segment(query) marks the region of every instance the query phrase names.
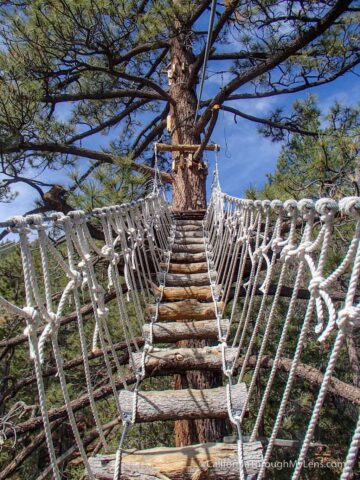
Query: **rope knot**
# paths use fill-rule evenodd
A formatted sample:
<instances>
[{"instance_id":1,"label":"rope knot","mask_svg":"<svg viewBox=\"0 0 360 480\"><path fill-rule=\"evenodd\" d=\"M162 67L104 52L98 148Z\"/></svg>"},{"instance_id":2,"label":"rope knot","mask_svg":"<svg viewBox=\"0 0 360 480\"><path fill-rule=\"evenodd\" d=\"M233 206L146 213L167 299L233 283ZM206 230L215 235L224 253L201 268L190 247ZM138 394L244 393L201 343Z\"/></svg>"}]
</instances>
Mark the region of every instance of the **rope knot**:
<instances>
[{"instance_id":1,"label":"rope knot","mask_svg":"<svg viewBox=\"0 0 360 480\"><path fill-rule=\"evenodd\" d=\"M283 202L277 199L274 200L270 202L272 203L270 205L273 210L277 213L278 213L283 210Z\"/></svg>"},{"instance_id":2,"label":"rope knot","mask_svg":"<svg viewBox=\"0 0 360 480\"><path fill-rule=\"evenodd\" d=\"M43 216L40 214L33 214L28 216L27 217L28 223L29 223L31 227L37 230L43 230L46 228L43 222Z\"/></svg>"},{"instance_id":3,"label":"rope knot","mask_svg":"<svg viewBox=\"0 0 360 480\"><path fill-rule=\"evenodd\" d=\"M254 259L258 259L264 255L265 251L264 247L259 246L261 247L256 248L253 253L253 257Z\"/></svg>"},{"instance_id":4,"label":"rope knot","mask_svg":"<svg viewBox=\"0 0 360 480\"><path fill-rule=\"evenodd\" d=\"M102 247L101 252L102 256L106 258L110 261L114 263L115 265L119 262L120 258L119 254L114 251L113 247L106 245Z\"/></svg>"},{"instance_id":5,"label":"rope knot","mask_svg":"<svg viewBox=\"0 0 360 480\"><path fill-rule=\"evenodd\" d=\"M312 296L315 298L319 298L320 295L321 285L324 281L324 279L323 277L319 275L312 278L309 284L309 288L308 286L311 296Z\"/></svg>"},{"instance_id":6,"label":"rope knot","mask_svg":"<svg viewBox=\"0 0 360 480\"><path fill-rule=\"evenodd\" d=\"M338 211L338 207L337 202L330 198L321 198L316 202L315 207L318 212L321 216L321 220L326 223L332 223L336 212Z\"/></svg>"},{"instance_id":7,"label":"rope knot","mask_svg":"<svg viewBox=\"0 0 360 480\"><path fill-rule=\"evenodd\" d=\"M287 244L289 245L285 245L282 250L280 255L280 259L284 262L288 262L289 261L291 257L291 253L293 250L293 245Z\"/></svg>"},{"instance_id":8,"label":"rope knot","mask_svg":"<svg viewBox=\"0 0 360 480\"><path fill-rule=\"evenodd\" d=\"M337 323L338 327L345 332L351 331L352 329L360 327L360 305L356 307L354 306L346 307L338 312L338 316Z\"/></svg>"},{"instance_id":9,"label":"rope knot","mask_svg":"<svg viewBox=\"0 0 360 480\"><path fill-rule=\"evenodd\" d=\"M109 313L109 309L105 307L106 308L98 308L97 310L97 314L100 320L106 319L108 317Z\"/></svg>"},{"instance_id":10,"label":"rope knot","mask_svg":"<svg viewBox=\"0 0 360 480\"><path fill-rule=\"evenodd\" d=\"M301 199L298 203L298 207L305 221L309 221L309 220L313 219L315 212L315 206L314 202L310 199L304 198L305 199Z\"/></svg>"},{"instance_id":11,"label":"rope knot","mask_svg":"<svg viewBox=\"0 0 360 480\"><path fill-rule=\"evenodd\" d=\"M82 224L85 220L85 212L81 210L74 210L76 211L72 211L68 214L75 224Z\"/></svg>"},{"instance_id":12,"label":"rope knot","mask_svg":"<svg viewBox=\"0 0 360 480\"><path fill-rule=\"evenodd\" d=\"M281 242L284 240L280 237L277 237L273 239L271 243L271 247L272 249L275 253L280 251L281 247Z\"/></svg>"},{"instance_id":13,"label":"rope knot","mask_svg":"<svg viewBox=\"0 0 360 480\"><path fill-rule=\"evenodd\" d=\"M64 213L62 212L54 212L50 214L50 218L55 222L59 222L63 221L66 217Z\"/></svg>"},{"instance_id":14,"label":"rope knot","mask_svg":"<svg viewBox=\"0 0 360 480\"><path fill-rule=\"evenodd\" d=\"M348 216L353 215L360 217L360 197L352 196L348 196L350 197L345 197L340 200L339 203L339 207L341 212Z\"/></svg>"},{"instance_id":15,"label":"rope knot","mask_svg":"<svg viewBox=\"0 0 360 480\"><path fill-rule=\"evenodd\" d=\"M312 242L310 241L304 241L304 242L300 244L296 250L296 255L299 260L302 260L307 252L308 251L306 250L312 246Z\"/></svg>"},{"instance_id":16,"label":"rope knot","mask_svg":"<svg viewBox=\"0 0 360 480\"><path fill-rule=\"evenodd\" d=\"M19 233L20 231L24 232L25 231L29 231L28 223L27 222L27 218L23 216L14 216L9 219L9 223L12 225L9 228L12 233Z\"/></svg>"},{"instance_id":17,"label":"rope knot","mask_svg":"<svg viewBox=\"0 0 360 480\"><path fill-rule=\"evenodd\" d=\"M39 313L37 309L33 307L28 306L24 306L22 310L23 310L27 317L29 321L30 322L34 325L37 325L39 321Z\"/></svg>"},{"instance_id":18,"label":"rope knot","mask_svg":"<svg viewBox=\"0 0 360 480\"><path fill-rule=\"evenodd\" d=\"M298 204L296 200L291 199L284 201L284 208L286 211L289 217L295 217L298 213Z\"/></svg>"},{"instance_id":19,"label":"rope knot","mask_svg":"<svg viewBox=\"0 0 360 480\"><path fill-rule=\"evenodd\" d=\"M71 272L73 284L73 288L77 288L81 286L82 284L83 279L81 274L79 271L72 269L71 268Z\"/></svg>"}]
</instances>

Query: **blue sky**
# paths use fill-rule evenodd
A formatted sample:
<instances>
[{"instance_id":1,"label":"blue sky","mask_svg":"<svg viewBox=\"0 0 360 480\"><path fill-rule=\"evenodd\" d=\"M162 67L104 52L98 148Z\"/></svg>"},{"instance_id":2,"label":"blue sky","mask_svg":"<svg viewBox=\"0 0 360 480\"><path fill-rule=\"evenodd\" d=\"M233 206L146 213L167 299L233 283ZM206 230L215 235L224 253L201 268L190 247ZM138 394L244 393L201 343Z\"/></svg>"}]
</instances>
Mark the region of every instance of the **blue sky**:
<instances>
[{"instance_id":1,"label":"blue sky","mask_svg":"<svg viewBox=\"0 0 360 480\"><path fill-rule=\"evenodd\" d=\"M258 125L238 117L235 125L233 115L225 112L220 112L218 122L212 137L211 141L220 144L219 163L220 179L223 190L232 195L241 197L249 186L261 188L266 180L266 174L274 172L278 155L281 145L263 137L258 132ZM258 99L236 101L234 105L240 110L258 117L265 117L278 106L288 110L296 99L304 98L311 93L316 94L321 110L325 113L336 100L348 105L353 105L360 100L360 83L358 77L350 73L332 83L295 94ZM13 215L19 215L33 208L35 196L34 192L30 187L20 184L15 187L19 194L15 201L10 204L0 204L0 221L4 220ZM209 61L208 69L209 77L205 83L203 99L211 98L221 86L223 80L218 76L211 76L212 66ZM67 184L69 171L64 169L60 171L44 172L39 179L53 183ZM95 149L107 143L110 138L98 135L82 145ZM211 181L215 155L211 152L206 154L206 159L209 163L208 192ZM66 117L68 110L62 105L56 114L60 117Z\"/></svg>"}]
</instances>

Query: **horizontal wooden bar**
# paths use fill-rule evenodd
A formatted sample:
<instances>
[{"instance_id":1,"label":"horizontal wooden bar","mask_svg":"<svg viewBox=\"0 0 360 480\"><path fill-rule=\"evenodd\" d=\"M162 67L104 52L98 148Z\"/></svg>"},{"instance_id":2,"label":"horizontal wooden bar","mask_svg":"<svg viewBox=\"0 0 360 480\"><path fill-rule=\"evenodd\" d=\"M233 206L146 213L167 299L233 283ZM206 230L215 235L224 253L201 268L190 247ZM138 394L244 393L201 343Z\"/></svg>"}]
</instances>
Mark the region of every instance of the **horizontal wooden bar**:
<instances>
[{"instance_id":1,"label":"horizontal wooden bar","mask_svg":"<svg viewBox=\"0 0 360 480\"><path fill-rule=\"evenodd\" d=\"M164 303L160 303L158 310L158 320L170 321L175 320L204 320L216 318L215 302L202 303L195 299L182 300L184 301ZM146 313L149 317L156 314L157 309L155 304L147 305ZM223 308L223 303L219 302L218 307L221 311ZM201 274L193 274L197 276Z\"/></svg>"},{"instance_id":2,"label":"horizontal wooden bar","mask_svg":"<svg viewBox=\"0 0 360 480\"><path fill-rule=\"evenodd\" d=\"M150 480L168 479L173 480L192 480L196 479L207 480L221 479L234 480L239 480L238 449L237 443L209 443L180 447L160 447L144 450L136 450L132 452L124 452L122 457L121 474L120 480L135 478ZM245 471L247 478L251 478L258 473L262 463L262 446L260 442L250 442L243 445L243 451ZM91 469L96 479L113 480L115 459L115 454L107 454L89 458Z\"/></svg>"},{"instance_id":3,"label":"horizontal wooden bar","mask_svg":"<svg viewBox=\"0 0 360 480\"><path fill-rule=\"evenodd\" d=\"M191 286L189 287L166 287L162 290L163 296L163 301L177 301L191 299L196 299L200 301L207 302L212 301L212 292L210 286L206 286L200 287ZM157 287L153 287L154 294L161 295L161 289ZM187 265L185 264L177 264L180 265Z\"/></svg>"},{"instance_id":4,"label":"horizontal wooden bar","mask_svg":"<svg viewBox=\"0 0 360 480\"><path fill-rule=\"evenodd\" d=\"M137 398L136 423L171 420L197 419L210 418L219 418L224 419L228 418L228 414L227 395L225 387L199 390L191 389L174 390L152 391L140 391ZM241 412L246 404L247 398L247 389L245 383L240 383L231 387L232 406L234 411ZM128 390L124 390L119 392L119 399L122 411L125 414L132 415L134 403L134 393Z\"/></svg>"},{"instance_id":5,"label":"horizontal wooden bar","mask_svg":"<svg viewBox=\"0 0 360 480\"><path fill-rule=\"evenodd\" d=\"M168 266L168 271L170 273L185 274L202 273L206 273L208 271L208 267L207 262L201 262L186 264L185 262L184 264L178 263L171 263L168 265L165 262L161 262L160 265L161 268L166 269L167 267Z\"/></svg>"},{"instance_id":6,"label":"horizontal wooden bar","mask_svg":"<svg viewBox=\"0 0 360 480\"><path fill-rule=\"evenodd\" d=\"M187 263L187 264L191 263L204 262L207 260L205 251L203 252L197 253L193 253L191 254L183 252L177 253L172 253L171 258L171 262L174 263Z\"/></svg>"},{"instance_id":7,"label":"horizontal wooden bar","mask_svg":"<svg viewBox=\"0 0 360 480\"><path fill-rule=\"evenodd\" d=\"M221 370L222 366L222 348L217 346L213 347L209 346L208 347L194 348L177 347L165 349L163 348L155 348L145 356L145 369L148 374L155 372L163 373L168 372L173 373L178 372L182 372L190 370L204 370L211 371ZM236 359L237 348L227 348L225 351L227 361L231 366ZM141 368L144 355L140 352L133 354L134 363L137 370ZM217 331L216 320L213 325ZM179 324L183 328L188 324ZM211 321L206 322L211 325ZM226 334L225 329L222 333Z\"/></svg>"},{"instance_id":8,"label":"horizontal wooden bar","mask_svg":"<svg viewBox=\"0 0 360 480\"><path fill-rule=\"evenodd\" d=\"M214 320L201 320L190 322L158 322L154 323L152 328L153 338L152 337L153 343L175 343L180 340L199 339L218 340L218 333L217 320L213 319ZM144 340L150 342L150 324L144 324L142 330ZM221 330L225 335L228 331L230 323L228 319L222 319L220 322ZM135 355L143 355L141 353Z\"/></svg>"}]
</instances>

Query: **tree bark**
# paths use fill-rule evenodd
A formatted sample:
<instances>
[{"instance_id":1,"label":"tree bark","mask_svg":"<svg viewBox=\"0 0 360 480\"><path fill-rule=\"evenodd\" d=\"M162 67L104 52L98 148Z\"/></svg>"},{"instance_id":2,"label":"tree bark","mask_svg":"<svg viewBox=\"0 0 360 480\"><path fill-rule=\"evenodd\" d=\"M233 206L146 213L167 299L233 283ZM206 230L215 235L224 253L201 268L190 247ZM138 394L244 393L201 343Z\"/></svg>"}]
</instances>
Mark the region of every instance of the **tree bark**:
<instances>
[{"instance_id":1,"label":"tree bark","mask_svg":"<svg viewBox=\"0 0 360 480\"><path fill-rule=\"evenodd\" d=\"M195 60L191 45L191 33L178 19L176 27L180 33L172 39L170 49L171 60L169 82L169 93L176 103L170 106L171 130L171 141L172 145L185 144L193 145L201 143L200 136L195 133L194 127L197 101L196 90L196 84L190 84L191 75ZM182 152L174 151L172 155L173 161L173 202L172 207L174 211L197 210L206 208L206 189L205 184L207 173L206 169L202 161L192 162L193 152Z\"/></svg>"},{"instance_id":2,"label":"tree bark","mask_svg":"<svg viewBox=\"0 0 360 480\"><path fill-rule=\"evenodd\" d=\"M171 58L169 84L169 93L175 101L170 110L171 144L188 144L192 145L201 143L200 135L195 133L194 129L197 99L196 92L196 84L190 84L191 75L195 60L191 45L191 31L178 19L176 26L179 33L171 40L170 51ZM174 212L178 211L201 210L206 208L206 183L207 169L201 159L193 161L193 152L173 152L173 197L172 208ZM203 419L205 420L175 421L175 440L176 446L184 446L196 443L203 443L215 441L227 434L226 421L218 419ZM174 376L174 389L189 388L204 389L222 386L222 374L217 372L202 372L196 371ZM185 340L178 343L178 346L189 347L202 347L214 343L206 340ZM200 252L197 262L206 261L205 254L196 249L190 253ZM182 231L198 230L198 225L183 227ZM186 255L178 253L179 258ZM184 260L186 264L190 260Z\"/></svg>"}]
</instances>

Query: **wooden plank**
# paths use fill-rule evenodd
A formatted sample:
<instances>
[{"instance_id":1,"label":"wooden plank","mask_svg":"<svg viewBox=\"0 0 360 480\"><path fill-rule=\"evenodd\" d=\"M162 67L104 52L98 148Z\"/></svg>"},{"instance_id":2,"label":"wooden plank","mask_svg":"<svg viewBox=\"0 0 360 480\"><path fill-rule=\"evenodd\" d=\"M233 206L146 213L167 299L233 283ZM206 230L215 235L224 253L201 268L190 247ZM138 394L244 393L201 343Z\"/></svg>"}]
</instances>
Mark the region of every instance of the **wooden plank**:
<instances>
[{"instance_id":1,"label":"wooden plank","mask_svg":"<svg viewBox=\"0 0 360 480\"><path fill-rule=\"evenodd\" d=\"M177 253L200 253L205 252L205 247L204 243L200 244L185 245L181 244L174 244L172 248L172 252Z\"/></svg>"},{"instance_id":2,"label":"wooden plank","mask_svg":"<svg viewBox=\"0 0 360 480\"><path fill-rule=\"evenodd\" d=\"M162 447L145 450L134 450L123 454L121 480L127 480L133 478L152 480L162 480L166 479L177 480L239 480L239 473L237 444L215 443L208 443L176 448ZM258 473L262 463L262 446L260 442L244 443L243 448L245 471L248 480ZM113 480L115 455L107 455L92 456L89 460L95 478L105 480Z\"/></svg>"},{"instance_id":3,"label":"wooden plank","mask_svg":"<svg viewBox=\"0 0 360 480\"><path fill-rule=\"evenodd\" d=\"M176 233L191 232L189 231L198 232L202 232L203 234L203 226L199 224L193 225L186 224L184 225L178 225L177 223L176 228Z\"/></svg>"},{"instance_id":4,"label":"wooden plank","mask_svg":"<svg viewBox=\"0 0 360 480\"><path fill-rule=\"evenodd\" d=\"M213 418L228 419L227 396L225 386L217 388L200 390L191 389L175 390L151 391L140 391L137 398L136 423L140 423L157 421ZM231 391L232 404L234 411L240 412L246 403L247 393L246 384L240 383L231 387ZM122 411L131 416L133 409L134 393L127 390L122 390L119 394L119 399Z\"/></svg>"},{"instance_id":5,"label":"wooden plank","mask_svg":"<svg viewBox=\"0 0 360 480\"><path fill-rule=\"evenodd\" d=\"M194 237L186 237L182 238L175 238L174 243L174 245L184 245L199 244L203 245L204 243L204 238Z\"/></svg>"},{"instance_id":6,"label":"wooden plank","mask_svg":"<svg viewBox=\"0 0 360 480\"><path fill-rule=\"evenodd\" d=\"M193 299L190 299L177 302L160 303L158 311L158 320L172 321L173 320L203 320L216 318L216 314L214 302L203 303ZM154 303L146 307L146 313L148 317L156 315L156 307ZM223 304L219 302L218 305L219 310L222 310Z\"/></svg>"},{"instance_id":7,"label":"wooden plank","mask_svg":"<svg viewBox=\"0 0 360 480\"><path fill-rule=\"evenodd\" d=\"M199 219L200 220L183 219L180 219L176 220L176 224L177 228L179 226L183 227L186 226L195 226L202 227L203 223L203 221Z\"/></svg>"},{"instance_id":8,"label":"wooden plank","mask_svg":"<svg viewBox=\"0 0 360 480\"><path fill-rule=\"evenodd\" d=\"M201 145L193 144L171 144L157 143L156 146L158 152L195 152L199 149ZM220 146L216 144L207 144L204 148L204 150L211 151L218 151L220 150Z\"/></svg>"},{"instance_id":9,"label":"wooden plank","mask_svg":"<svg viewBox=\"0 0 360 480\"><path fill-rule=\"evenodd\" d=\"M172 208L172 215L175 220L180 219L190 219L190 220L194 219L198 219L202 220L204 217L207 211L206 209L190 210L173 210Z\"/></svg>"},{"instance_id":10,"label":"wooden plank","mask_svg":"<svg viewBox=\"0 0 360 480\"><path fill-rule=\"evenodd\" d=\"M200 287L192 286L187 287L165 287L163 290L163 301L176 301L190 299L195 299L207 302L212 301L212 294L210 286L198 286ZM154 286L153 288L154 294L160 294L160 288Z\"/></svg>"},{"instance_id":11,"label":"wooden plank","mask_svg":"<svg viewBox=\"0 0 360 480\"><path fill-rule=\"evenodd\" d=\"M176 239L191 237L196 238L203 238L203 231L201 230L192 230L188 231L186 230L184 231L176 231L175 238Z\"/></svg>"},{"instance_id":12,"label":"wooden plank","mask_svg":"<svg viewBox=\"0 0 360 480\"><path fill-rule=\"evenodd\" d=\"M198 370L217 371L222 369L222 354L221 347L216 346L212 348L211 346L199 348L182 348L178 347L163 349L156 348L146 355L145 364L147 374L160 373L177 373L192 370ZM226 355L227 360L231 365L236 357L237 348L226 348ZM133 353L133 358L137 369L141 369L143 353Z\"/></svg>"},{"instance_id":13,"label":"wooden plank","mask_svg":"<svg viewBox=\"0 0 360 480\"><path fill-rule=\"evenodd\" d=\"M206 262L196 262L198 263L182 264L174 263L170 263L169 266L168 272L171 273L183 273L187 274L196 273L205 273L208 271L208 267ZM167 267L167 263L160 263L161 268L166 269Z\"/></svg>"},{"instance_id":14,"label":"wooden plank","mask_svg":"<svg viewBox=\"0 0 360 480\"><path fill-rule=\"evenodd\" d=\"M171 258L171 262L174 263L188 263L205 262L206 260L206 256L205 252L197 253L191 254L193 253L183 253L179 252L181 253L172 253Z\"/></svg>"},{"instance_id":15,"label":"wooden plank","mask_svg":"<svg viewBox=\"0 0 360 480\"><path fill-rule=\"evenodd\" d=\"M181 274L175 274L169 273L166 274L165 283L166 286L181 287L202 286L210 285L210 282L208 273ZM158 279L160 282L161 276L159 273Z\"/></svg>"},{"instance_id":16,"label":"wooden plank","mask_svg":"<svg viewBox=\"0 0 360 480\"><path fill-rule=\"evenodd\" d=\"M218 340L218 334L217 321L215 320L203 320L192 322L158 322L153 325L153 343L174 343L181 340L196 339L201 339ZM143 324L142 333L145 341L150 341L150 324ZM222 332L227 332L229 327L229 319L224 319L220 321Z\"/></svg>"}]
</instances>

